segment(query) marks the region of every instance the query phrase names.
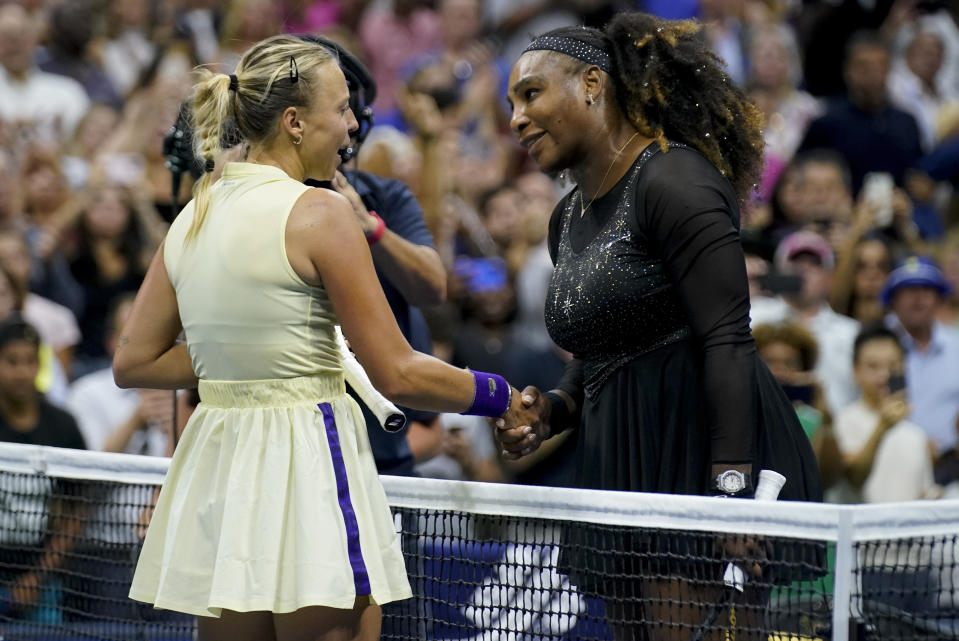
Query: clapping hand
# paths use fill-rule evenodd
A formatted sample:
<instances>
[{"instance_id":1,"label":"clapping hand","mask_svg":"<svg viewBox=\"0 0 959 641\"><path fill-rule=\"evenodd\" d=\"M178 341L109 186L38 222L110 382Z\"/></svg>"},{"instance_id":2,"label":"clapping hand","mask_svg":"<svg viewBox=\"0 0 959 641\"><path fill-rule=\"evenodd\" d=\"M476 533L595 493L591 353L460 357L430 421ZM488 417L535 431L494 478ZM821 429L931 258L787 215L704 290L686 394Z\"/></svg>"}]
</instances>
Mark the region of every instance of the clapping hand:
<instances>
[{"instance_id":1,"label":"clapping hand","mask_svg":"<svg viewBox=\"0 0 959 641\"><path fill-rule=\"evenodd\" d=\"M514 398L510 409L506 415L493 421L495 438L502 450L503 456L510 460L515 460L534 452L542 442L551 436L549 422L550 404L535 386L527 386L520 395L520 399L515 398L518 393L514 391Z\"/></svg>"}]
</instances>

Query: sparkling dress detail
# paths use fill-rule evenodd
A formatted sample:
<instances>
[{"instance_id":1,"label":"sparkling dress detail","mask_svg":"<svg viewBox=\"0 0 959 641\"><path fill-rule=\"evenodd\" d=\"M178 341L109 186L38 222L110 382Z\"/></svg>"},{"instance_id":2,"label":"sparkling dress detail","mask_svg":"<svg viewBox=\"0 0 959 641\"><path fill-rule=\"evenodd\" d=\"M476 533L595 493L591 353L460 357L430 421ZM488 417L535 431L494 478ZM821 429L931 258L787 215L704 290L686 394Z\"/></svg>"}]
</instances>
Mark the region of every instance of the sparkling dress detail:
<instances>
[{"instance_id":1,"label":"sparkling dress detail","mask_svg":"<svg viewBox=\"0 0 959 641\"><path fill-rule=\"evenodd\" d=\"M551 220L549 242L555 268L548 291L545 313L548 330L558 345L575 355L559 387L571 392L582 409L578 429L577 487L686 494L706 494L711 463L753 463L754 474L763 467L778 470L788 478L781 499L821 500L821 486L811 446L781 388L758 357L749 329L749 301L745 268L738 232L738 201L730 183L699 152L674 142L665 153L653 142L609 192L595 200L583 217L580 191L576 188L558 204Z\"/></svg>"}]
</instances>

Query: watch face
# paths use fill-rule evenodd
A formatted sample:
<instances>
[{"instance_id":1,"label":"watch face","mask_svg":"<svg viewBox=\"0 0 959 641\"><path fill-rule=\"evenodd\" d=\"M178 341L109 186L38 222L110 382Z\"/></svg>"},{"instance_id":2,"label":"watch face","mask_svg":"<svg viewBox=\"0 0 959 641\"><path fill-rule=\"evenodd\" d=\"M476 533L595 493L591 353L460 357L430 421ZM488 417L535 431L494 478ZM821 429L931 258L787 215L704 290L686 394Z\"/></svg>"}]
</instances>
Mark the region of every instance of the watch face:
<instances>
[{"instance_id":1,"label":"watch face","mask_svg":"<svg viewBox=\"0 0 959 641\"><path fill-rule=\"evenodd\" d=\"M734 470L730 470L721 474L719 480L720 489L724 492L732 494L740 491L744 489L745 485L744 477L742 473Z\"/></svg>"}]
</instances>

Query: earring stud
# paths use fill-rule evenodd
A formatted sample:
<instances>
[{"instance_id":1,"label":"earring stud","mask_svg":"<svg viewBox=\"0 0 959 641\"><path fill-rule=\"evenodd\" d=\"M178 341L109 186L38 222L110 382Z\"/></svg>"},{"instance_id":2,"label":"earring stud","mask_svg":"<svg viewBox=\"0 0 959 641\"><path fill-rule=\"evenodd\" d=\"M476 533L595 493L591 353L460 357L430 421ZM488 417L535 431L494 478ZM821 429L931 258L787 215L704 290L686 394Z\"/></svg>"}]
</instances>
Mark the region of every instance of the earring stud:
<instances>
[{"instance_id":1,"label":"earring stud","mask_svg":"<svg viewBox=\"0 0 959 641\"><path fill-rule=\"evenodd\" d=\"M588 96L588 104L592 105L595 101L593 96L592 93L589 93Z\"/></svg>"}]
</instances>

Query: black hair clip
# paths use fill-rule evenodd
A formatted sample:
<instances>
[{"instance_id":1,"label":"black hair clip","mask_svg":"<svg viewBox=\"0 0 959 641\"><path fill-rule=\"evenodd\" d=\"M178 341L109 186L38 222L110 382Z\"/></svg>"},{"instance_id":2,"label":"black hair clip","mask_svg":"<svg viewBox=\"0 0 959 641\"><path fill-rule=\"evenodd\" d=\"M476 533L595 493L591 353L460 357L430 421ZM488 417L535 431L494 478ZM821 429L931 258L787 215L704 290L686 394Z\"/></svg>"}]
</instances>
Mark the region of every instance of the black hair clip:
<instances>
[{"instance_id":1,"label":"black hair clip","mask_svg":"<svg viewBox=\"0 0 959 641\"><path fill-rule=\"evenodd\" d=\"M210 158L208 158L205 162L205 172L208 173L212 173L214 169L215 165L215 163L214 159Z\"/></svg>"},{"instance_id":2,"label":"black hair clip","mask_svg":"<svg viewBox=\"0 0 959 641\"><path fill-rule=\"evenodd\" d=\"M298 67L294 57L290 55L289 66L290 81L293 85L297 83L299 78L298 73Z\"/></svg>"}]
</instances>

